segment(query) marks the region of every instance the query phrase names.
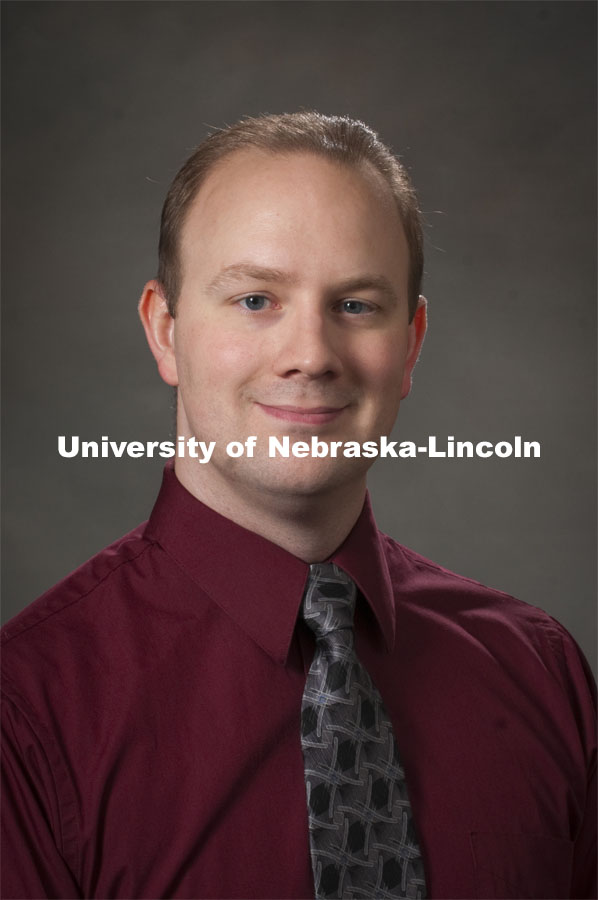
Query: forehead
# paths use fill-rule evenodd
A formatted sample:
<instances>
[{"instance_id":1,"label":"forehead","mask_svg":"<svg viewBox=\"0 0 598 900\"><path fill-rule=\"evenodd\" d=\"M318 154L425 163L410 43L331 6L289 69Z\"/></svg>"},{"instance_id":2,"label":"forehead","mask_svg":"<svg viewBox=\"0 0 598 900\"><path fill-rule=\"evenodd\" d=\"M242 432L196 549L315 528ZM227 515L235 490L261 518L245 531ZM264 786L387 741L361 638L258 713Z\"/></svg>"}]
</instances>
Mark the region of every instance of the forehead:
<instances>
[{"instance_id":1,"label":"forehead","mask_svg":"<svg viewBox=\"0 0 598 900\"><path fill-rule=\"evenodd\" d=\"M381 256L386 252L401 256L404 269L407 253L403 228L392 191L380 173L367 163L350 165L310 153L294 152L282 155L253 149L236 151L217 163L205 180L190 206L181 232L180 251L184 277L198 266L198 258L209 268L235 262L234 256L250 255L266 265L290 266L301 261L301 266L330 266L336 257L339 267L347 268L347 257L364 256L355 265L364 265L367 257Z\"/></svg>"},{"instance_id":2,"label":"forehead","mask_svg":"<svg viewBox=\"0 0 598 900\"><path fill-rule=\"evenodd\" d=\"M319 192L326 186L324 196L335 199L335 194L344 193L349 189L351 198L358 203L367 195L369 201L387 209L396 207L391 188L381 174L367 161L352 163L343 162L305 151L272 152L255 148L244 148L232 152L214 164L192 201L189 210L202 210L229 199L232 191L239 195L253 192L266 198L269 189L275 185L282 188L286 196L297 190L306 191L315 184Z\"/></svg>"}]
</instances>

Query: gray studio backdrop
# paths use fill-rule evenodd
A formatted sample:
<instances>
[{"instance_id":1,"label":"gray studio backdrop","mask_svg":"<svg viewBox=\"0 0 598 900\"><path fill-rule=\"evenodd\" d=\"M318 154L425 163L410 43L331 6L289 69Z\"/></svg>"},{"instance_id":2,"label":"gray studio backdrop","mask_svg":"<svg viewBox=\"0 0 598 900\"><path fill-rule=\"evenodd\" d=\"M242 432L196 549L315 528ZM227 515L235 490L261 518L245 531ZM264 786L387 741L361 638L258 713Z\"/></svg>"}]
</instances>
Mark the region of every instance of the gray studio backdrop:
<instances>
[{"instance_id":1,"label":"gray studio backdrop","mask_svg":"<svg viewBox=\"0 0 598 900\"><path fill-rule=\"evenodd\" d=\"M426 220L426 292L430 305L430 329L411 396L402 408L396 435L423 443L429 434L466 440L509 440L518 434L541 443L541 459L381 460L371 472L371 490L381 528L440 564L542 607L566 625L595 665L595 157L595 3L580 2L17 2L3 3L4 407L4 619L10 617L88 557L147 517L159 487L160 460L62 459L57 453L57 435L124 440L168 439L172 426L171 393L159 379L136 317L136 304L144 281L155 274L159 213L168 184L181 162L209 130L248 114L312 108L364 118L402 155L418 187Z\"/></svg>"}]
</instances>

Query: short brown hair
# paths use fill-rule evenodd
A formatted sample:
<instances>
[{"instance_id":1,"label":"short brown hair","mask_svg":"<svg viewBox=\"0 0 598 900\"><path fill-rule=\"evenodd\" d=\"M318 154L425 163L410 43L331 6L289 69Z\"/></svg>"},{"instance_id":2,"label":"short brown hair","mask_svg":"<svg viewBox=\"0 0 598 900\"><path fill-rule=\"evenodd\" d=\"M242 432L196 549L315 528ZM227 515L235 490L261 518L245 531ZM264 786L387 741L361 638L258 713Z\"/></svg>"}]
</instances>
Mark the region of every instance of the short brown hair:
<instances>
[{"instance_id":1,"label":"short brown hair","mask_svg":"<svg viewBox=\"0 0 598 900\"><path fill-rule=\"evenodd\" d=\"M255 148L275 154L287 154L293 152L309 152L353 166L369 162L383 177L392 191L404 229L409 250L408 302L410 321L416 312L423 274L423 239L421 217L416 194L405 168L373 130L362 122L345 116L327 116L314 111L302 111L296 113L247 117L210 135L194 151L174 178L163 206L160 229L158 278L166 298L170 314L174 317L181 284L179 252L180 233L190 206L207 176L216 163L237 150Z\"/></svg>"}]
</instances>

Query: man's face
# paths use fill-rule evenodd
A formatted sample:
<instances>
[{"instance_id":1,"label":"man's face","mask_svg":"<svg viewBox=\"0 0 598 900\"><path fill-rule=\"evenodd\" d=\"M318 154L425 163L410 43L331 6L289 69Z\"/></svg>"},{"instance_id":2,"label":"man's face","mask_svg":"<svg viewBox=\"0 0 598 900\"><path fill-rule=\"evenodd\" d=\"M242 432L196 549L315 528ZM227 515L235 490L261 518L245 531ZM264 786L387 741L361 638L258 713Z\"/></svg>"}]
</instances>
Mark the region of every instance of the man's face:
<instances>
[{"instance_id":1,"label":"man's face","mask_svg":"<svg viewBox=\"0 0 598 900\"><path fill-rule=\"evenodd\" d=\"M409 391L410 373L423 335L423 310L417 326L408 324L408 248L390 190L374 170L349 168L306 153L276 156L253 150L237 152L224 160L208 177L191 207L183 228L180 251L183 281L173 328L174 360L170 382L178 385L178 433L217 443L211 464L201 466L201 477L212 477L237 493L260 492L312 494L355 483L363 484L371 459L268 458L269 435L307 441L314 435L325 441L375 441L392 430L401 398ZM243 441L252 434L258 437L254 458L232 458L224 452L228 441ZM196 460L185 460L183 466L200 466Z\"/></svg>"}]
</instances>

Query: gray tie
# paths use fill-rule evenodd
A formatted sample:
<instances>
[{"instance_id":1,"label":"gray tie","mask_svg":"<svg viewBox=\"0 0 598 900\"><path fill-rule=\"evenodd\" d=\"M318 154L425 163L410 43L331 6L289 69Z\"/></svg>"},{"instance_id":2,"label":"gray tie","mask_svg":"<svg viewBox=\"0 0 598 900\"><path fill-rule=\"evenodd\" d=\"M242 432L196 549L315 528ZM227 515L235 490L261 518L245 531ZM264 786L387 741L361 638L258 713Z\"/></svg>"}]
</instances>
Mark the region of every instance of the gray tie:
<instances>
[{"instance_id":1,"label":"gray tie","mask_svg":"<svg viewBox=\"0 0 598 900\"><path fill-rule=\"evenodd\" d=\"M305 768L311 856L317 898L423 898L427 897L423 866L405 781L389 716L370 677L355 655L353 625L357 588L349 576L334 564L312 564L302 608L304 619L316 637L316 650L307 678L303 696L301 736Z\"/></svg>"}]
</instances>

